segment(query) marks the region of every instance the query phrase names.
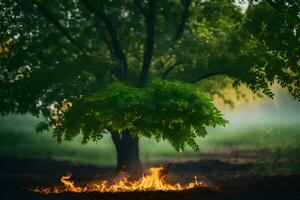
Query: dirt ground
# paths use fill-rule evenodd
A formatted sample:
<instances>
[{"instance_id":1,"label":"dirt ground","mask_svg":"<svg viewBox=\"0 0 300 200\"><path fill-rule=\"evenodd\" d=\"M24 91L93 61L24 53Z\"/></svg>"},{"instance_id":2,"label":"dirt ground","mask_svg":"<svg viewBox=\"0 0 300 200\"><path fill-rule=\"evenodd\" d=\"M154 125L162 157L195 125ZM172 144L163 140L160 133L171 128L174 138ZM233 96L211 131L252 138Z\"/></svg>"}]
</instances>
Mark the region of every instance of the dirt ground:
<instances>
[{"instance_id":1,"label":"dirt ground","mask_svg":"<svg viewBox=\"0 0 300 200\"><path fill-rule=\"evenodd\" d=\"M69 171L74 174L73 180L77 182L82 182L99 179L109 179L115 175L114 169L110 167L98 167L86 165L81 165L64 162L59 162L52 159L22 159L16 158L0 157L0 182L1 200L20 200L27 199L31 200L44 199L56 200L70 199L74 200L81 199L119 199L123 200L130 199L178 199L182 200L187 199L242 199L268 199L272 200L277 199L291 200L300 199L300 175L291 175L261 176L256 174L253 165L248 163L231 163L214 159L201 159L197 161L178 163L173 163L170 169L169 178L172 181L178 181L181 183L192 181L194 176L210 185L214 188L218 188L217 192L205 189L193 189L185 191L175 192L142 192L120 193L109 194L107 193L94 193L82 194L68 193L52 195L42 195L30 192L26 188L33 188L37 186L48 186L59 185L59 179ZM158 166L156 163L148 164L145 166Z\"/></svg>"}]
</instances>

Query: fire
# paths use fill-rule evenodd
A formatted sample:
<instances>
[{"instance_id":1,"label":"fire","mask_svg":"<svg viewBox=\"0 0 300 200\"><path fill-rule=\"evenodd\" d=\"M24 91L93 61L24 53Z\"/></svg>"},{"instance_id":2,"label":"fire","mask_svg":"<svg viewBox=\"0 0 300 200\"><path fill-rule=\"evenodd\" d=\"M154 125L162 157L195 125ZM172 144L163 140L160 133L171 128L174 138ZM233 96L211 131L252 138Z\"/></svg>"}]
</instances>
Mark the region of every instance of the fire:
<instances>
[{"instance_id":1,"label":"fire","mask_svg":"<svg viewBox=\"0 0 300 200\"><path fill-rule=\"evenodd\" d=\"M68 192L82 193L97 192L103 193L107 192L111 193L122 192L145 191L165 191L184 190L193 188L204 187L208 186L202 182L198 181L196 176L194 181L184 185L179 184L181 183L172 184L167 182L165 175L165 171L163 167L155 167L148 169L148 175L144 175L136 181L129 181L127 176L118 181L114 181L113 184L110 184L105 180L98 183L94 182L95 183L89 183L84 186L77 186L71 179L72 174L67 172L67 175L61 177L61 181L64 186L45 187L30 189L31 191L43 194L54 194Z\"/></svg>"}]
</instances>

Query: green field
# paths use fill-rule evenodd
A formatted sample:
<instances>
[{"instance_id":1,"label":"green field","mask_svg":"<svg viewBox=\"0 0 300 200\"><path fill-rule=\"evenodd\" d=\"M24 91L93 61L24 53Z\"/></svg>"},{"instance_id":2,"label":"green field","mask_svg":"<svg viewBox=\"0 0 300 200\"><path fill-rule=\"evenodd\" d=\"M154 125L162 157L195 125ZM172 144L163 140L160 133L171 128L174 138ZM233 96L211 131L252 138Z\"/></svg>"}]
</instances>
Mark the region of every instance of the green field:
<instances>
[{"instance_id":1,"label":"green field","mask_svg":"<svg viewBox=\"0 0 300 200\"><path fill-rule=\"evenodd\" d=\"M193 152L189 147L182 153L175 152L169 144L164 141L157 143L156 141L148 139L142 139L140 143L141 157L144 162L158 162L194 160L203 158L227 160L237 162L250 161L255 163L259 172L264 173L296 173L300 172L300 124L294 122L292 123L270 123L246 125L231 125L227 127L221 127L213 129L208 129L208 135L204 138L199 138L200 152ZM79 137L71 142L62 141L59 145L50 133L35 133L34 128L35 120L31 118L6 117L1 123L0 136L0 156L7 156L28 157L43 158L53 158L57 160L65 160L77 163L91 164L100 166L111 165L115 165L115 153L113 144L108 134L98 143L89 143L86 145L82 145Z\"/></svg>"}]
</instances>

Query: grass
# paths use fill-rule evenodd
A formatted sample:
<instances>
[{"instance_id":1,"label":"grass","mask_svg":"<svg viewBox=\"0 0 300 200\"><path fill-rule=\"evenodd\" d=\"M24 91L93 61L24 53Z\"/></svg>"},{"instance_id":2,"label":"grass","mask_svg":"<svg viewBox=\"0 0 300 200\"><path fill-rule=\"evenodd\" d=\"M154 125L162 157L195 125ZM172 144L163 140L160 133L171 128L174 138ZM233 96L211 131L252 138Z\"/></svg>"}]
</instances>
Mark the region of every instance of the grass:
<instances>
[{"instance_id":1,"label":"grass","mask_svg":"<svg viewBox=\"0 0 300 200\"><path fill-rule=\"evenodd\" d=\"M256 157L255 164L256 172L263 175L286 174L300 174L300 124L296 123L272 124L273 123L256 126L242 127L235 129L227 129L231 132L224 132L216 134L210 134L203 143L207 153L211 153L206 149L217 147L225 149L235 148L239 147L240 154L246 154L250 152L255 152Z\"/></svg>"},{"instance_id":2,"label":"grass","mask_svg":"<svg viewBox=\"0 0 300 200\"><path fill-rule=\"evenodd\" d=\"M201 156L214 155L221 152L225 156L233 157L228 150L237 149L241 154L249 152L257 152L256 168L259 173L267 174L278 173L300 173L300 124L294 123L290 124L286 123L272 124L265 124L242 126L237 126L233 125L223 128L208 129L208 135L204 138L197 139L200 148L200 152L193 152L189 147L182 153L178 153L165 141L157 143L156 141L147 139L142 139L140 143L141 156L143 161L167 160L168 159L179 161L189 157L201 158ZM0 127L0 156L7 156L30 157L51 157L58 160L66 160L74 162L105 166L106 165L115 165L116 156L114 147L109 136L105 136L101 142L97 143L89 143L86 145L81 145L80 137L71 142L67 142L57 143L50 133L35 133L34 128L35 121L30 120L26 122L19 123L15 118L6 118L7 121L2 121L1 125L7 125Z\"/></svg>"}]
</instances>

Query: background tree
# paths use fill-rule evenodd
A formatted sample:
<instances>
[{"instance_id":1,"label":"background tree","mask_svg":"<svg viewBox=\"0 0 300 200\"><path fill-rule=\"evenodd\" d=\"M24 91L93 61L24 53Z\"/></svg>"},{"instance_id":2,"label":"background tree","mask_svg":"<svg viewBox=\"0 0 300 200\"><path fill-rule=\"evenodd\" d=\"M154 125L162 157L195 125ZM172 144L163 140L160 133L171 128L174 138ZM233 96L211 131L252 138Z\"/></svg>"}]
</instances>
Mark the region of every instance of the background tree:
<instances>
[{"instance_id":1,"label":"background tree","mask_svg":"<svg viewBox=\"0 0 300 200\"><path fill-rule=\"evenodd\" d=\"M71 140L81 133L84 143L90 140L96 141L102 138L104 132L110 132L117 151L117 167L136 170L141 168L138 150L138 138L142 136L166 139L180 152L186 144L197 150L196 137L206 135L205 126L225 125L222 115L214 106L209 97L201 92L200 88L211 95L216 94L221 95L221 89L232 82L234 86L244 83L254 92L273 96L269 86L276 81L282 86L287 88L295 98L299 99L299 1L278 0L250 1L250 6L244 13L235 1L225 1L213 0L209 1L175 0L160 1L154 0L115 0L111 1L81 0L50 1L34 0L16 1L7 0L1 1L0 24L0 112L4 115L10 113L30 113L36 116L43 116L45 120L37 126L38 132L51 128L58 141Z\"/></svg>"}]
</instances>

